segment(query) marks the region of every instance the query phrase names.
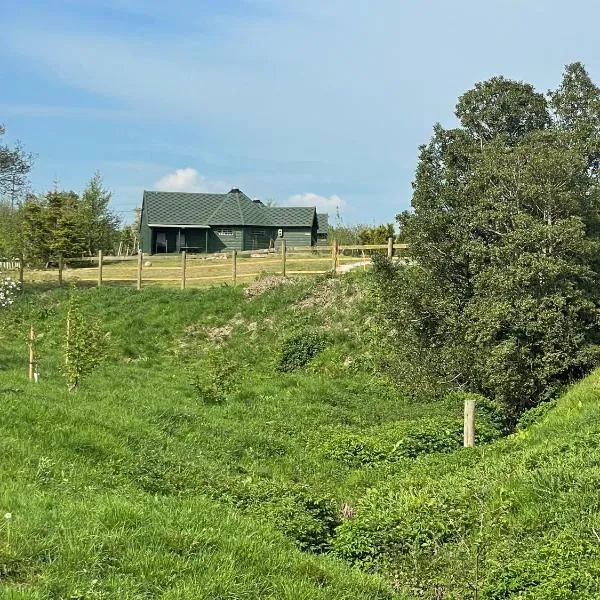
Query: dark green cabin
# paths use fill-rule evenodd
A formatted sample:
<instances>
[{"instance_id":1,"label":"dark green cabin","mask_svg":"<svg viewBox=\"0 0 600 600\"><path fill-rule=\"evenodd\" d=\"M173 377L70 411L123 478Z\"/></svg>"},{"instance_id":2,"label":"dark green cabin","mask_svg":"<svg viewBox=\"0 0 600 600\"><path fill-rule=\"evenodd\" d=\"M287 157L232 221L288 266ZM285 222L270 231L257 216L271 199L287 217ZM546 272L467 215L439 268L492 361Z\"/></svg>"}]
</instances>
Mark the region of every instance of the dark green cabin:
<instances>
[{"instance_id":1,"label":"dark green cabin","mask_svg":"<svg viewBox=\"0 0 600 600\"><path fill-rule=\"evenodd\" d=\"M144 191L140 227L140 245L143 252L148 254L165 253L174 253L182 251L211 253L227 250L255 250L279 247L284 239L288 247L303 246L313 246L323 242L322 223L327 223L327 215L317 215L316 207L272 207L264 205L260 200L253 200L236 188L225 194L214 194Z\"/></svg>"}]
</instances>

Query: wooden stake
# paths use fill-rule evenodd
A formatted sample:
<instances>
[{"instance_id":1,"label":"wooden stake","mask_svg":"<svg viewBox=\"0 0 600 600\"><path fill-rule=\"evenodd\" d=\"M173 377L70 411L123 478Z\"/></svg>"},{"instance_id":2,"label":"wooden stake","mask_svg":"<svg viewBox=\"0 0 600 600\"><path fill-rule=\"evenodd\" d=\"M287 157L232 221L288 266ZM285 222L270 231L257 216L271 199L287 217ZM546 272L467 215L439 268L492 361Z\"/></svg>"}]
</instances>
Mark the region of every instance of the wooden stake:
<instances>
[{"instance_id":1,"label":"wooden stake","mask_svg":"<svg viewBox=\"0 0 600 600\"><path fill-rule=\"evenodd\" d=\"M286 278L286 254L287 256L286 240L284 239L283 238L281 247L282 267L282 276Z\"/></svg>"},{"instance_id":2,"label":"wooden stake","mask_svg":"<svg viewBox=\"0 0 600 600\"><path fill-rule=\"evenodd\" d=\"M21 292L23 292L24 288L24 258L22 252L19 261L19 279Z\"/></svg>"},{"instance_id":3,"label":"wooden stake","mask_svg":"<svg viewBox=\"0 0 600 600\"><path fill-rule=\"evenodd\" d=\"M232 253L232 277L233 283L235 286L237 279L237 250L234 249Z\"/></svg>"},{"instance_id":4,"label":"wooden stake","mask_svg":"<svg viewBox=\"0 0 600 600\"><path fill-rule=\"evenodd\" d=\"M63 282L63 257L64 256L60 255L58 261L58 277L59 285L62 286Z\"/></svg>"},{"instance_id":5,"label":"wooden stake","mask_svg":"<svg viewBox=\"0 0 600 600\"><path fill-rule=\"evenodd\" d=\"M185 290L186 284L186 251L184 250L181 254L181 290Z\"/></svg>"},{"instance_id":6,"label":"wooden stake","mask_svg":"<svg viewBox=\"0 0 600 600\"><path fill-rule=\"evenodd\" d=\"M336 271L338 263L338 243L336 239L333 240L332 251L332 270L335 275Z\"/></svg>"},{"instance_id":7,"label":"wooden stake","mask_svg":"<svg viewBox=\"0 0 600 600\"><path fill-rule=\"evenodd\" d=\"M394 254L394 238L389 236L388 241L388 259L392 259Z\"/></svg>"},{"instance_id":8,"label":"wooden stake","mask_svg":"<svg viewBox=\"0 0 600 600\"><path fill-rule=\"evenodd\" d=\"M97 284L99 288L102 285L103 267L103 255L102 250L98 250L98 280Z\"/></svg>"},{"instance_id":9,"label":"wooden stake","mask_svg":"<svg viewBox=\"0 0 600 600\"><path fill-rule=\"evenodd\" d=\"M473 447L475 444L475 401L472 399L466 399L464 406L464 447Z\"/></svg>"},{"instance_id":10,"label":"wooden stake","mask_svg":"<svg viewBox=\"0 0 600 600\"><path fill-rule=\"evenodd\" d=\"M142 272L143 256L143 252L140 251L138 254L137 280L137 290L141 290L142 284Z\"/></svg>"},{"instance_id":11,"label":"wooden stake","mask_svg":"<svg viewBox=\"0 0 600 600\"><path fill-rule=\"evenodd\" d=\"M34 380L35 366L35 357L34 346L35 336L33 327L31 325L29 335L29 380L32 381Z\"/></svg>"}]
</instances>

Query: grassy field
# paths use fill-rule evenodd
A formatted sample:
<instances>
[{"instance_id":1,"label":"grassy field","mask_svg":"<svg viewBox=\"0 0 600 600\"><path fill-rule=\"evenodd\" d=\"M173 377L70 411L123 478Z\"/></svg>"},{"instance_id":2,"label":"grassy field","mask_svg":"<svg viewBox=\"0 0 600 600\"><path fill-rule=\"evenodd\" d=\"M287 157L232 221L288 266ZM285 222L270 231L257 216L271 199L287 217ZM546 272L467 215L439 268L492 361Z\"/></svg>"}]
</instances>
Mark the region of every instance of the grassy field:
<instances>
[{"instance_id":1,"label":"grassy field","mask_svg":"<svg viewBox=\"0 0 600 600\"><path fill-rule=\"evenodd\" d=\"M0 590L3 598L165 598L248 599L539 598L600 598L600 508L599 389L594 376L571 391L534 424L505 440L491 414L478 413L478 448L462 450L461 396L417 404L403 397L377 369L378 334L372 324L366 274L356 272L339 278L304 279L247 296L241 286L224 285L200 291L149 287L138 292L120 286L80 290L87 316L99 319L106 336L107 359L70 394L61 373L67 290L30 287L24 298L0 315L0 458L1 462L0 515L11 513L0 525ZM35 326L41 382L28 383L26 337L31 323Z\"/></svg>"}]
</instances>

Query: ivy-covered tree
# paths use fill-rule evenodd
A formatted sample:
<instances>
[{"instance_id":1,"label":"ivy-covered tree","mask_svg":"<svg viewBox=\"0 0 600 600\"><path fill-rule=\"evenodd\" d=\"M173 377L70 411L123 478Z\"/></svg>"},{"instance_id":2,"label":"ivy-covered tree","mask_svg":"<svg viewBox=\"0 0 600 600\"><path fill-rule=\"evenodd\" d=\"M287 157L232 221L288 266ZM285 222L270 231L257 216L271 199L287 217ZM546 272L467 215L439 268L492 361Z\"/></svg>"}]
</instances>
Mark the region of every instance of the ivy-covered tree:
<instances>
[{"instance_id":1,"label":"ivy-covered tree","mask_svg":"<svg viewBox=\"0 0 600 600\"><path fill-rule=\"evenodd\" d=\"M412 201L413 212L398 215L403 237L410 245L415 264L407 269L395 268L379 258L375 274L388 302L380 305L395 333L400 378L408 385L427 390L457 388L483 394L502 403L510 416L553 395L560 387L591 369L600 359L599 231L600 197L593 158L597 147L593 137L599 115L594 88L581 67L570 65L566 70L560 89L549 95L550 103L527 84L496 78L478 85L459 99L457 114L463 126L449 131L438 125L429 144L421 148Z\"/></svg>"}]
</instances>

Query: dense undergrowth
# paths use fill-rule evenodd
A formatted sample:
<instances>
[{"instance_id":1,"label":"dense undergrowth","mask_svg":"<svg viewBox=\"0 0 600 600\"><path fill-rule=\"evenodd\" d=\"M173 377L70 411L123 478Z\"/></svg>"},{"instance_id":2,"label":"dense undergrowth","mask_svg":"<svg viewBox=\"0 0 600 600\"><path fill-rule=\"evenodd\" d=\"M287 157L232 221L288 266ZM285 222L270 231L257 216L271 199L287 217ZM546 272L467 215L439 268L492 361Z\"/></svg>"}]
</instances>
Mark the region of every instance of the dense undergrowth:
<instances>
[{"instance_id":1,"label":"dense undergrowth","mask_svg":"<svg viewBox=\"0 0 600 600\"><path fill-rule=\"evenodd\" d=\"M505 428L492 406L479 399L477 449L462 450L462 394L419 404L404 397L378 369L381 332L373 326L364 273L342 277L280 286L250 300L241 289L228 286L202 291L91 289L79 292L86 314L103 322L108 358L70 394L61 373L68 290L32 291L0 316L0 451L2 470L0 513L10 513L0 527L0 589L6 598L206 598L214 599L315 598L598 598L600 503L595 492L600 482L596 388L593 377L574 389L546 413L523 418L523 430L499 442ZM26 335L32 322L36 330L41 382L28 384Z\"/></svg>"}]
</instances>

